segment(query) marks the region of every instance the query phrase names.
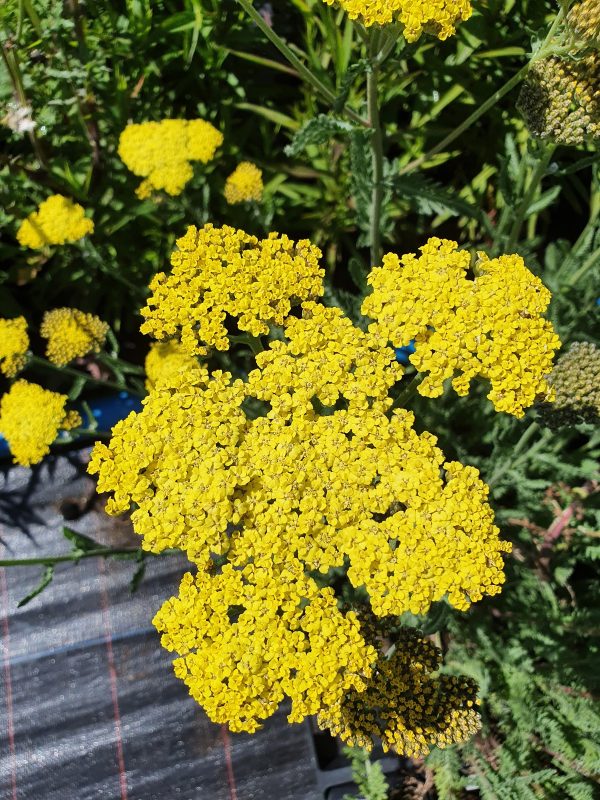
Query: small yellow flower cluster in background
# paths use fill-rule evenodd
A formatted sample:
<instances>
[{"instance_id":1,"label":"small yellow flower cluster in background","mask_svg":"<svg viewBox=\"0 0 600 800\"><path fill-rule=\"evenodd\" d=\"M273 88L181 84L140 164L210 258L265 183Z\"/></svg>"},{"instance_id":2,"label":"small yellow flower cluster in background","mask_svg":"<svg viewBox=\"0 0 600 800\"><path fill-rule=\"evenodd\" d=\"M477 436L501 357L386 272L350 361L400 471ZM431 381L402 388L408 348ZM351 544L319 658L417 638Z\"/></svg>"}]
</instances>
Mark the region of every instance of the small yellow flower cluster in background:
<instances>
[{"instance_id":1,"label":"small yellow flower cluster in background","mask_svg":"<svg viewBox=\"0 0 600 800\"><path fill-rule=\"evenodd\" d=\"M587 139L600 140L600 55L596 52L592 52L578 60L569 60L552 57L533 63L519 97L518 106L531 133L535 136L567 145L581 144Z\"/></svg>"},{"instance_id":2,"label":"small yellow flower cluster in background","mask_svg":"<svg viewBox=\"0 0 600 800\"><path fill-rule=\"evenodd\" d=\"M322 711L318 717L318 724L351 745L365 747L370 750L374 739L380 739L385 751L392 750L414 758L426 756L433 745L442 748L452 744L466 741L480 728L480 719L477 711L476 682L469 678L435 674L441 664L441 652L429 640L421 638L418 631L405 628L395 635L395 649L389 658L381 654L373 668L373 673L364 691L350 690L338 705Z\"/></svg>"},{"instance_id":3,"label":"small yellow flower cluster in background","mask_svg":"<svg viewBox=\"0 0 600 800\"><path fill-rule=\"evenodd\" d=\"M21 224L17 233L17 239L22 246L34 249L39 249L47 245L60 245L74 242L93 232L94 228L93 222L86 217L82 206L61 195L52 195L41 203L37 211L30 214Z\"/></svg>"},{"instance_id":4,"label":"small yellow flower cluster in background","mask_svg":"<svg viewBox=\"0 0 600 800\"><path fill-rule=\"evenodd\" d=\"M257 166L250 162L241 162L227 179L224 192L227 203L234 204L249 200L260 201L262 197L264 187L262 179L262 172Z\"/></svg>"},{"instance_id":5,"label":"small yellow flower cluster in background","mask_svg":"<svg viewBox=\"0 0 600 800\"><path fill-rule=\"evenodd\" d=\"M184 237L177 240L178 249L171 256L172 274L157 273L149 285L153 294L141 312L145 319L141 331L158 339L178 337L188 353L205 355L210 347L227 351L229 344L225 322L227 314L235 319L239 329L254 336L269 333L269 323L281 326L295 303L322 295L324 271L319 267L320 250L306 240L296 242L274 233L262 240L227 226L218 229L207 223L201 230L191 225Z\"/></svg>"},{"instance_id":6,"label":"small yellow flower cluster in background","mask_svg":"<svg viewBox=\"0 0 600 800\"><path fill-rule=\"evenodd\" d=\"M14 383L9 391L3 395L0 401L0 432L8 442L15 463L27 466L37 463L50 452L50 446L56 438L59 430L68 430L78 427L82 424L81 418L77 412L65 412L67 396L43 389L39 385L30 383L24 380L19 380Z\"/></svg>"},{"instance_id":7,"label":"small yellow flower cluster in background","mask_svg":"<svg viewBox=\"0 0 600 800\"><path fill-rule=\"evenodd\" d=\"M551 371L553 355L561 344L550 323L541 317L550 302L550 293L526 267L520 255L506 255L491 260L479 253L475 280L469 280L470 254L459 250L456 242L431 238L421 249L421 256L387 254L383 259L383 266L373 269L368 280L374 291L363 302L362 313L377 321L368 329L382 341L400 348L415 340L416 351L409 360L421 372L429 373L417 388L423 396L434 397L443 394L443 381L451 377L454 389L460 396L468 393L471 380L477 376L488 379L492 387L488 396L496 409L520 417L538 396L552 397L546 378Z\"/></svg>"},{"instance_id":8,"label":"small yellow flower cluster in background","mask_svg":"<svg viewBox=\"0 0 600 800\"><path fill-rule=\"evenodd\" d=\"M471 3L467 0L323 0L329 5L339 5L347 12L351 19L359 19L365 26L384 25L399 21L403 26L403 35L409 43L415 41L424 33L429 33L443 40L454 34L456 30L456 24L469 18L472 12Z\"/></svg>"},{"instance_id":9,"label":"small yellow flower cluster in background","mask_svg":"<svg viewBox=\"0 0 600 800\"><path fill-rule=\"evenodd\" d=\"M153 190L163 190L172 195L179 195L186 184L193 176L192 161L206 163L212 160L217 149L223 143L223 135L211 124L203 120L166 119L159 122L148 122L128 125L121 133L118 150L119 155L127 167L135 174L145 178L138 188L137 193L141 199L150 196Z\"/></svg>"},{"instance_id":10,"label":"small yellow flower cluster in background","mask_svg":"<svg viewBox=\"0 0 600 800\"><path fill-rule=\"evenodd\" d=\"M64 366L77 357L82 357L91 352L98 352L104 343L108 329L108 325L96 316L73 308L60 308L45 312L40 329L41 335L48 340L46 351L46 356L50 361L59 366Z\"/></svg>"},{"instance_id":11,"label":"small yellow flower cluster in background","mask_svg":"<svg viewBox=\"0 0 600 800\"><path fill-rule=\"evenodd\" d=\"M156 342L152 344L145 360L146 382L146 387L149 392L159 384L168 383L183 370L188 371L198 365L196 357L190 356L180 343L175 340L163 342Z\"/></svg>"},{"instance_id":12,"label":"small yellow flower cluster in background","mask_svg":"<svg viewBox=\"0 0 600 800\"><path fill-rule=\"evenodd\" d=\"M24 366L26 362L26 355L29 348L29 338L27 332L27 323L24 316L12 319L0 319L0 370L6 377L14 377Z\"/></svg>"}]
</instances>

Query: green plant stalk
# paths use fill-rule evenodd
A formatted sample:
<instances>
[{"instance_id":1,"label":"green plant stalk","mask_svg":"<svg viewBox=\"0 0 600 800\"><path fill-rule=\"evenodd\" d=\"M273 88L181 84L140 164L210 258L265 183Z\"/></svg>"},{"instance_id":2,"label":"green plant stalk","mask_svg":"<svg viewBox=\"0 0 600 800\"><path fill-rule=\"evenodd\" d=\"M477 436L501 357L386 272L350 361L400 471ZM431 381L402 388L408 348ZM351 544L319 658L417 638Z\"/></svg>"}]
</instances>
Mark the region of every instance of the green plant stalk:
<instances>
[{"instance_id":1,"label":"green plant stalk","mask_svg":"<svg viewBox=\"0 0 600 800\"><path fill-rule=\"evenodd\" d=\"M371 267L376 266L380 263L381 255L381 214L383 195L383 139L378 102L378 85L379 69L374 63L367 76L367 102L369 119L372 130L371 142L372 178L372 188L371 203L369 215L370 231L370 247Z\"/></svg>"},{"instance_id":2,"label":"green plant stalk","mask_svg":"<svg viewBox=\"0 0 600 800\"><path fill-rule=\"evenodd\" d=\"M38 367L52 371L75 378L79 380L83 380L91 384L120 391L126 391L132 394L144 398L144 394L133 389L123 383L118 383L95 378L85 373L66 366L62 367L37 356L33 355L29 357L28 366Z\"/></svg>"},{"instance_id":3,"label":"green plant stalk","mask_svg":"<svg viewBox=\"0 0 600 800\"><path fill-rule=\"evenodd\" d=\"M418 387L423 377L421 373L417 372L410 380L404 389L397 395L389 409L390 412L397 408L405 407L407 402L415 395Z\"/></svg>"},{"instance_id":4,"label":"green plant stalk","mask_svg":"<svg viewBox=\"0 0 600 800\"><path fill-rule=\"evenodd\" d=\"M251 0L236 0L257 26L286 59L305 81L309 84L330 103L333 105L337 96L307 67L301 61L288 46L265 21L258 11L253 6ZM343 111L351 120L364 127L368 127L370 123L345 104Z\"/></svg>"},{"instance_id":5,"label":"green plant stalk","mask_svg":"<svg viewBox=\"0 0 600 800\"><path fill-rule=\"evenodd\" d=\"M533 63L559 51L551 45L556 30L563 20L565 10L561 8L553 22L542 44L529 61L510 79L499 89L495 92L475 111L440 142L423 155L407 164L399 171L399 175L404 175L415 170L443 150L469 128L482 116L525 78Z\"/></svg>"},{"instance_id":6,"label":"green plant stalk","mask_svg":"<svg viewBox=\"0 0 600 800\"><path fill-rule=\"evenodd\" d=\"M540 449L552 435L552 431L548 430L544 431L539 439L526 453L521 453L529 442L532 436L538 431L540 426L536 421L532 421L522 434L512 451L510 460L503 463L496 469L495 469L487 483L490 488L497 484L500 479L511 469L519 465Z\"/></svg>"},{"instance_id":7,"label":"green plant stalk","mask_svg":"<svg viewBox=\"0 0 600 800\"><path fill-rule=\"evenodd\" d=\"M595 266L597 267L600 262L600 248L596 248L590 255L579 269L566 281L565 286L570 287L575 286L578 282L591 268Z\"/></svg>"},{"instance_id":8,"label":"green plant stalk","mask_svg":"<svg viewBox=\"0 0 600 800\"><path fill-rule=\"evenodd\" d=\"M144 551L139 548L99 548L94 550L82 551L76 551L60 556L44 556L36 558L12 559L4 559L0 560L0 567L22 567L39 565L43 565L47 566L60 563L77 562L86 558L90 558L120 556L133 556L141 554L154 556L171 555L181 554L181 551L176 549L166 549L159 554Z\"/></svg>"},{"instance_id":9,"label":"green plant stalk","mask_svg":"<svg viewBox=\"0 0 600 800\"><path fill-rule=\"evenodd\" d=\"M542 180L545 174L549 163L556 149L556 144L551 144L546 146L543 154L537 163L526 191L516 211L507 242L507 251L510 253L517 243L519 238L524 219L528 209L532 202Z\"/></svg>"}]
</instances>

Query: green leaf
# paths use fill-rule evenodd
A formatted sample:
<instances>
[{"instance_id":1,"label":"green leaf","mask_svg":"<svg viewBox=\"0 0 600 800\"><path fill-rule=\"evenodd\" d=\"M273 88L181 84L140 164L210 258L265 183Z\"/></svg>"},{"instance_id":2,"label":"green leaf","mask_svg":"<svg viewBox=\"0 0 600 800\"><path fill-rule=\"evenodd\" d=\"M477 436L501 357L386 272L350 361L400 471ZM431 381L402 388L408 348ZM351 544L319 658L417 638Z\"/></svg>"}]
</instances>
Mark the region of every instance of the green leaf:
<instances>
[{"instance_id":1,"label":"green leaf","mask_svg":"<svg viewBox=\"0 0 600 800\"><path fill-rule=\"evenodd\" d=\"M482 214L481 209L445 189L431 179L419 174L414 175L396 176L391 179L391 185L396 192L398 201L406 200L418 213L427 215L446 214L465 216L482 222Z\"/></svg>"},{"instance_id":2,"label":"green leaf","mask_svg":"<svg viewBox=\"0 0 600 800\"><path fill-rule=\"evenodd\" d=\"M146 567L146 563L144 559L143 551L140 551L139 564L132 577L130 583L130 591L132 594L136 592L140 585L145 575Z\"/></svg>"},{"instance_id":3,"label":"green leaf","mask_svg":"<svg viewBox=\"0 0 600 800\"><path fill-rule=\"evenodd\" d=\"M235 104L237 108L253 112L278 125L292 130L296 130L300 127L300 123L288 116L282 113L266 107L244 102Z\"/></svg>"},{"instance_id":4,"label":"green leaf","mask_svg":"<svg viewBox=\"0 0 600 800\"><path fill-rule=\"evenodd\" d=\"M31 592L18 602L17 606L20 608L26 605L37 596L42 593L45 588L50 584L54 576L54 565L46 565L40 581L36 587Z\"/></svg>"},{"instance_id":5,"label":"green leaf","mask_svg":"<svg viewBox=\"0 0 600 800\"><path fill-rule=\"evenodd\" d=\"M82 553L97 549L101 546L92 539L65 526L63 529L63 536L71 542L73 552L77 552Z\"/></svg>"},{"instance_id":6,"label":"green leaf","mask_svg":"<svg viewBox=\"0 0 600 800\"><path fill-rule=\"evenodd\" d=\"M331 139L337 136L348 136L358 129L354 125L338 118L323 114L320 114L303 125L294 136L291 143L285 149L286 155L293 157L298 155L303 152L311 145L320 145L328 143Z\"/></svg>"}]
</instances>

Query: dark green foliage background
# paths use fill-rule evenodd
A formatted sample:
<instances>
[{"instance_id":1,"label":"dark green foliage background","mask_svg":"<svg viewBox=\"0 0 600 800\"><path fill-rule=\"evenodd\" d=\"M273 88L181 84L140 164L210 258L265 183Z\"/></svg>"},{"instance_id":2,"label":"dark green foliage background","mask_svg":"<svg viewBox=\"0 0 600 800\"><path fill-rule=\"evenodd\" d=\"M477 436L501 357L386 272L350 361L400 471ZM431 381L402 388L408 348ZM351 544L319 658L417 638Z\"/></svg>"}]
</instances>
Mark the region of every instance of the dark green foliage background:
<instances>
[{"instance_id":1,"label":"dark green foliage background","mask_svg":"<svg viewBox=\"0 0 600 800\"><path fill-rule=\"evenodd\" d=\"M343 102L364 114L364 47L346 17L320 0L289 0L271 4L273 26L339 99L332 110L298 79L234 0L68 2L7 0L0 9L0 32L4 50L19 68L23 89L37 122L38 158L29 137L0 126L0 317L24 314L35 327L46 309L65 304L98 313L112 325L125 351L142 360L137 312L152 274L166 267L175 240L189 224L233 224L260 235L272 230L311 239L322 247L330 281L326 302L339 303L357 322L369 259L364 219L369 203L364 133L343 119ZM437 636L447 654L447 668L472 675L480 682L484 731L467 745L433 753L428 760L440 798L589 798L600 797L600 711L598 706L600 502L591 481L598 480L599 432L587 426L550 433L539 426L535 408L520 422L494 413L481 386L463 400L447 390L442 401L411 400L418 426L436 433L447 456L477 466L491 486L491 499L504 535L515 543L502 596L482 601L467 614L455 614L443 603L425 619L404 619ZM508 94L449 148L404 177L399 171L439 142L520 68L556 9L546 0L488 0L445 44L425 37L384 64L380 92L386 143L386 191L382 222L385 249L409 253L433 234L453 238L474 250L500 253L507 244L506 220L523 199L523 176L529 174L540 152L515 109L518 90ZM565 344L579 340L600 341L600 238L599 155L590 147L556 149L514 248L554 292L551 317ZM226 137L215 161L195 168L195 176L180 197L141 201L133 194L139 180L123 166L116 153L119 135L128 122L199 116L212 121ZM22 250L14 237L20 222L43 198L58 191L81 202L94 219L93 250L77 244L46 252ZM242 158L256 162L264 171L266 195L261 205L228 207L222 195L225 178ZM549 527L569 506L575 511L557 538L548 544ZM0 72L0 108L13 98L13 86L4 64ZM38 12L40 28L27 12L31 5Z\"/></svg>"}]
</instances>

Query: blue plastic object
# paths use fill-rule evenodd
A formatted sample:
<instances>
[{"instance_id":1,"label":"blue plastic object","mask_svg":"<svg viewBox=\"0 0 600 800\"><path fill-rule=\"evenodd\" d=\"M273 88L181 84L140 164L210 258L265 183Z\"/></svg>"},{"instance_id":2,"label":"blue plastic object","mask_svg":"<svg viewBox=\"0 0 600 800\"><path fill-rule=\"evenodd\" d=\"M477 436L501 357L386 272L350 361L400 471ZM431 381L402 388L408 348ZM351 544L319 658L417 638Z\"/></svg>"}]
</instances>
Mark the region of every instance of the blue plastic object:
<instances>
[{"instance_id":1,"label":"blue plastic object","mask_svg":"<svg viewBox=\"0 0 600 800\"><path fill-rule=\"evenodd\" d=\"M400 363L404 365L409 365L409 356L415 352L415 341L411 340L409 344L400 348L395 348L396 360Z\"/></svg>"},{"instance_id":2,"label":"blue plastic object","mask_svg":"<svg viewBox=\"0 0 600 800\"><path fill-rule=\"evenodd\" d=\"M120 420L128 416L131 411L140 411L142 407L141 398L124 391L113 394L101 395L91 399L87 403L97 423L98 430L108 432ZM7 441L0 434L0 457L10 457L10 451ZM81 414L85 424L87 416L81 403L76 405L76 409Z\"/></svg>"}]
</instances>

